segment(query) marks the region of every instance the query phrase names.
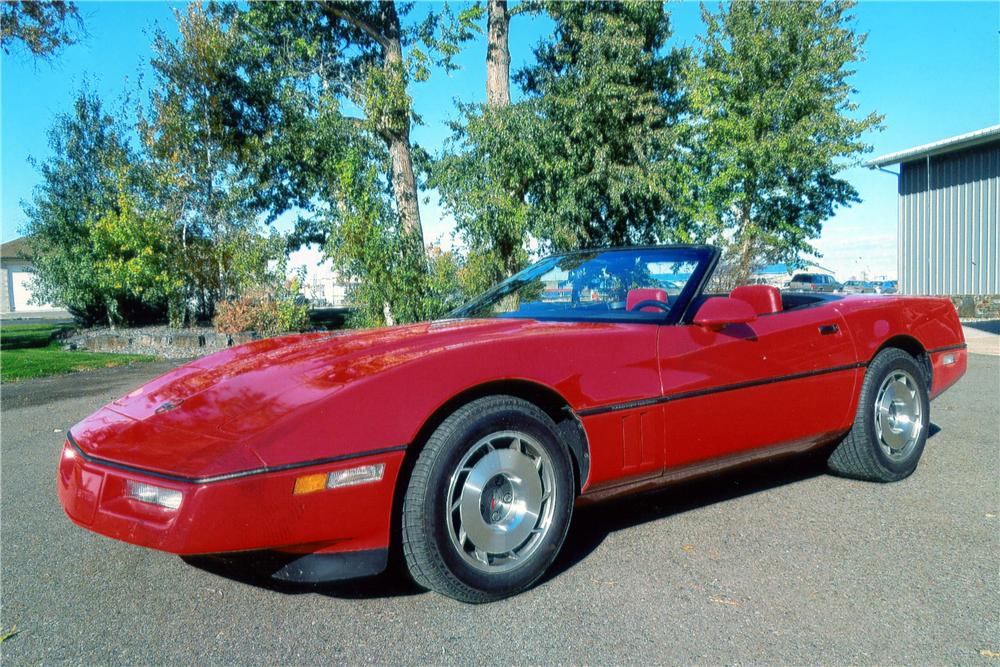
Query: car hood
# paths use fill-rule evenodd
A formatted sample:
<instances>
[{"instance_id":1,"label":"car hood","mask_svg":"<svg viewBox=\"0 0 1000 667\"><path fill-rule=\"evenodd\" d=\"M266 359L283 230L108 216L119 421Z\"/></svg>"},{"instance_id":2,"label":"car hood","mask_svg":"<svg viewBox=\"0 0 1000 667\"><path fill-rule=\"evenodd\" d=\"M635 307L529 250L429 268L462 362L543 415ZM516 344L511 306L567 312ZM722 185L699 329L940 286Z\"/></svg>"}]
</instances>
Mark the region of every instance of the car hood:
<instances>
[{"instance_id":1,"label":"car hood","mask_svg":"<svg viewBox=\"0 0 1000 667\"><path fill-rule=\"evenodd\" d=\"M213 451L225 453L218 464L229 469L267 465L269 456L251 443L254 437L300 408L329 397L349 383L364 382L383 371L450 346L470 344L487 338L508 336L515 331L544 324L522 320L486 319L482 320L450 320L373 330L295 335L260 340L203 357L155 379L109 405L71 430L83 450L109 460L163 471L175 471L196 459L200 475L218 472L205 470Z\"/></svg>"}]
</instances>

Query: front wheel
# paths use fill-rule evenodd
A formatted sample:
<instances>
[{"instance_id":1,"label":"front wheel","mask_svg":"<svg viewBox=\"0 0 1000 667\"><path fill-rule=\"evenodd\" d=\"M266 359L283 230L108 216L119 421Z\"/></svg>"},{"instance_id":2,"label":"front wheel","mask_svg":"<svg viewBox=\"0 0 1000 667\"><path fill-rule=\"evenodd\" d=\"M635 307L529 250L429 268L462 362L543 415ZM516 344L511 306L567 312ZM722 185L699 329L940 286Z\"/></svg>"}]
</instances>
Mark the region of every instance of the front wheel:
<instances>
[{"instance_id":1,"label":"front wheel","mask_svg":"<svg viewBox=\"0 0 1000 667\"><path fill-rule=\"evenodd\" d=\"M929 426L929 396L923 372L916 360L902 349L888 348L876 355L868 367L859 396L855 422L851 430L832 452L828 461L831 470L845 476L872 481L885 482L897 481L908 476L915 470L925 445Z\"/></svg>"},{"instance_id":2,"label":"front wheel","mask_svg":"<svg viewBox=\"0 0 1000 667\"><path fill-rule=\"evenodd\" d=\"M475 400L449 416L430 438L416 463L403 504L402 544L409 571L419 585L465 602L486 602L513 595L529 587L543 574L558 553L568 529L574 500L573 474L568 449L559 439L554 423L543 411L527 401L509 396L493 396Z\"/></svg>"}]
</instances>

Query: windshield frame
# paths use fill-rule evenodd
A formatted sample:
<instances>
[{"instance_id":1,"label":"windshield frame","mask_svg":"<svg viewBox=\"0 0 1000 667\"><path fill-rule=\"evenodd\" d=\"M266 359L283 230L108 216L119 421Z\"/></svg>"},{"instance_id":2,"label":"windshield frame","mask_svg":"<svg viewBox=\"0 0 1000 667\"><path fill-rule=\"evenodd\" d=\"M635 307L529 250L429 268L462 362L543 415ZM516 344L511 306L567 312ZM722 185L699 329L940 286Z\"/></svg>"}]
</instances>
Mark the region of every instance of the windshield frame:
<instances>
[{"instance_id":1,"label":"windshield frame","mask_svg":"<svg viewBox=\"0 0 1000 667\"><path fill-rule=\"evenodd\" d=\"M716 246L687 244L651 245L584 249L548 256L501 282L448 314L448 319L525 319L541 321L576 322L675 324L685 322L691 305L703 291L716 267L721 252ZM553 315L533 314L522 317L476 316L469 315L484 302L492 299L500 292L507 293L545 273L562 259L583 254L646 251L652 250L677 251L687 255L697 265L667 313L628 313L593 314L583 317L560 314Z\"/></svg>"}]
</instances>

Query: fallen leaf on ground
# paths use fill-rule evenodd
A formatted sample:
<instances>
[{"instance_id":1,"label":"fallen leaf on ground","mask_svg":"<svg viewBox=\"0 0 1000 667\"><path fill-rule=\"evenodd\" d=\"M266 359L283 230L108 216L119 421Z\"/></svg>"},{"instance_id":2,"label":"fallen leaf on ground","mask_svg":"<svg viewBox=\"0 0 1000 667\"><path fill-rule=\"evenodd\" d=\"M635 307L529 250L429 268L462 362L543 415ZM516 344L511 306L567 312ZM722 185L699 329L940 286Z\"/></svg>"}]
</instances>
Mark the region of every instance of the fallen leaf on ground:
<instances>
[{"instance_id":1,"label":"fallen leaf on ground","mask_svg":"<svg viewBox=\"0 0 1000 667\"><path fill-rule=\"evenodd\" d=\"M741 605L738 601L730 599L717 596L712 596L714 597L710 597L710 600L717 603L726 605L731 606L740 607Z\"/></svg>"},{"instance_id":2,"label":"fallen leaf on ground","mask_svg":"<svg viewBox=\"0 0 1000 667\"><path fill-rule=\"evenodd\" d=\"M1000 658L1000 652L993 651L985 649L980 650L980 655L984 657Z\"/></svg>"},{"instance_id":3,"label":"fallen leaf on ground","mask_svg":"<svg viewBox=\"0 0 1000 667\"><path fill-rule=\"evenodd\" d=\"M683 545L682 546L682 550L686 552L690 552L694 550L694 548L695 548L693 544L685 544Z\"/></svg>"},{"instance_id":4,"label":"fallen leaf on ground","mask_svg":"<svg viewBox=\"0 0 1000 667\"><path fill-rule=\"evenodd\" d=\"M10 630L0 633L0 644L11 638L19 633L17 626L13 626Z\"/></svg>"}]
</instances>

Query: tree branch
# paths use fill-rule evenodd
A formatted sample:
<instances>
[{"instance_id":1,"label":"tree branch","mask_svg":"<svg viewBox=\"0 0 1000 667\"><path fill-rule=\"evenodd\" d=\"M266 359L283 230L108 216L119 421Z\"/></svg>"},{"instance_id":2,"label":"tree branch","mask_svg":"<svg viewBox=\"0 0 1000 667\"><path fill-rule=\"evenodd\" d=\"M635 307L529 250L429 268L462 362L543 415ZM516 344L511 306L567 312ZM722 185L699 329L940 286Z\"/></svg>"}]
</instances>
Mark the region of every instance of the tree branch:
<instances>
[{"instance_id":1,"label":"tree branch","mask_svg":"<svg viewBox=\"0 0 1000 667\"><path fill-rule=\"evenodd\" d=\"M366 34L379 44L383 49L387 49L389 45L389 41L382 32L377 29L376 25L371 22L350 9L338 3L330 2L322 2L323 11L330 17L344 20L357 28Z\"/></svg>"}]
</instances>

